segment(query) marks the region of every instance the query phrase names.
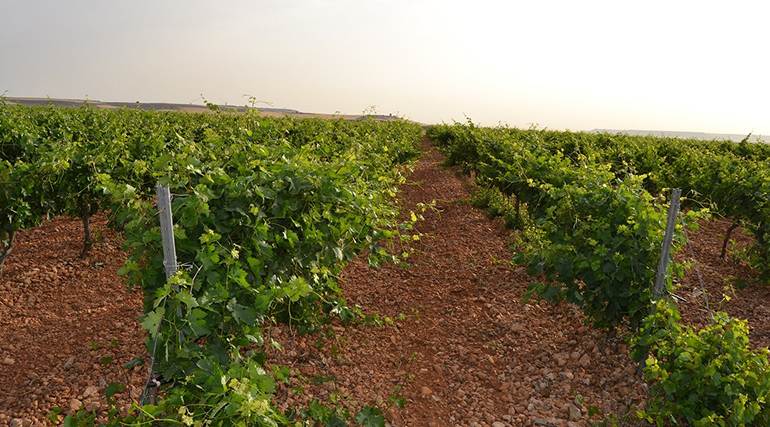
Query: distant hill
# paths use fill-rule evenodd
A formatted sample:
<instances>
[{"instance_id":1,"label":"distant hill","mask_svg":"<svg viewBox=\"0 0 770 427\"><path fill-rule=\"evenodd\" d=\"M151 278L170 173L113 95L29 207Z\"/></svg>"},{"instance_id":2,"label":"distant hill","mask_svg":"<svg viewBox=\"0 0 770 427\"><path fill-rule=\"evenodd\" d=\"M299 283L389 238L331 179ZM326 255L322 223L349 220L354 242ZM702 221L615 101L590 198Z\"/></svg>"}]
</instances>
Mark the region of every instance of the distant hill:
<instances>
[{"instance_id":1,"label":"distant hill","mask_svg":"<svg viewBox=\"0 0 770 427\"><path fill-rule=\"evenodd\" d=\"M591 133L602 133L621 134L645 136L675 137L688 139L711 140L729 140L738 142L746 138L747 134L725 134L697 132L669 131L633 130L594 129L586 132ZM770 136L754 135L750 135L749 142L761 142L766 143L770 142Z\"/></svg>"},{"instance_id":2,"label":"distant hill","mask_svg":"<svg viewBox=\"0 0 770 427\"><path fill-rule=\"evenodd\" d=\"M184 111L196 113L209 113L213 110L206 105L193 104L163 103L119 102L105 102L97 100L64 99L48 98L4 97L5 103L29 106L39 106L52 105L62 107L79 107L86 103L97 108L112 109L124 108L159 111ZM369 118L379 121L401 120L398 116L388 115L347 115L337 114L307 113L292 109L280 108L261 108L256 108L262 116L288 116L300 118L318 117L323 118L342 118L346 120L363 120ZM245 112L252 109L246 106L216 105L221 111L230 111Z\"/></svg>"}]
</instances>

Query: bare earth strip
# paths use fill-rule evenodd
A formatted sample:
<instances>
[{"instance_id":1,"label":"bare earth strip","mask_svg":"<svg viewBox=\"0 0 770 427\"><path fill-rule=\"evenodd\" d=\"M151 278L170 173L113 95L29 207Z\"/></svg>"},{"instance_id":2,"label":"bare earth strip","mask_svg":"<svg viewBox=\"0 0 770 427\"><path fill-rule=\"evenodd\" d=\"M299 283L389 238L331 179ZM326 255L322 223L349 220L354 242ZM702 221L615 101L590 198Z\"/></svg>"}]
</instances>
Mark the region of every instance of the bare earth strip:
<instances>
[{"instance_id":1,"label":"bare earth strip","mask_svg":"<svg viewBox=\"0 0 770 427\"><path fill-rule=\"evenodd\" d=\"M343 329L338 327L331 343L338 345L335 354L318 355L313 346L317 337L292 337L287 348L287 363L294 363L307 377L329 380L318 387L306 388L306 395L289 397L293 401L338 394L349 395L357 402L385 401L395 391L408 400L403 410L391 405L386 415L393 426L446 426L578 425L576 421L585 419L590 405L609 413L620 411L643 401L644 389L634 377L624 344L583 325L583 315L570 305L551 306L545 303L520 304L530 278L523 269L510 267L509 231L468 204L467 180L440 166L443 157L431 148L402 188L400 199L404 212L418 211L417 204L435 202L436 211L428 209L418 227L424 236L405 267L389 265L373 271L360 259L347 267L342 286L349 303L361 306L364 311L396 319L393 326Z\"/></svg>"}]
</instances>

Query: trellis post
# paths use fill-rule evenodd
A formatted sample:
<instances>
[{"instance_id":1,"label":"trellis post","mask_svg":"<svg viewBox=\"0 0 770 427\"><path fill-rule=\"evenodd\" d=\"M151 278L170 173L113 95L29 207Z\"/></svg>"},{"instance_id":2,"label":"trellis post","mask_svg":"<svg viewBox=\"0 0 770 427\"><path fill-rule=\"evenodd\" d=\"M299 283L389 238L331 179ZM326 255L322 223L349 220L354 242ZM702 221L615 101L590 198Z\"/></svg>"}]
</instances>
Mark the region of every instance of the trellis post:
<instances>
[{"instance_id":1,"label":"trellis post","mask_svg":"<svg viewBox=\"0 0 770 427\"><path fill-rule=\"evenodd\" d=\"M161 231L165 275L167 280L171 278L178 270L174 237L170 190L168 186L165 186L159 183L157 186L157 202ZM156 404L158 386L160 385L157 380L153 380L152 386L148 389L150 404ZM178 331L180 344L183 341L184 335L182 331ZM181 307L177 307L177 314L180 318L182 314ZM178 286L174 286L174 290L178 292Z\"/></svg>"},{"instance_id":2,"label":"trellis post","mask_svg":"<svg viewBox=\"0 0 770 427\"><path fill-rule=\"evenodd\" d=\"M662 246L661 256L659 261L650 314L654 314L656 309L656 303L664 295L668 266L670 259L672 243L680 205L681 189L673 189L671 197L667 220L667 223ZM649 355L646 350L637 370L637 375L641 376Z\"/></svg>"}]
</instances>

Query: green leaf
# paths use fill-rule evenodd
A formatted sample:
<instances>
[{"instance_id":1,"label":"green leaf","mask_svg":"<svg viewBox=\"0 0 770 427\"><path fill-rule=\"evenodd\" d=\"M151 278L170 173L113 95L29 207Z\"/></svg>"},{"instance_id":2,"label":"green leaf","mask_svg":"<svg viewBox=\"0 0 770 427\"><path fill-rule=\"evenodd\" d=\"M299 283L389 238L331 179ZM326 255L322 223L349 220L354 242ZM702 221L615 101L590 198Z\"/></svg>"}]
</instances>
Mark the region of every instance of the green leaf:
<instances>
[{"instance_id":1,"label":"green leaf","mask_svg":"<svg viewBox=\"0 0 770 427\"><path fill-rule=\"evenodd\" d=\"M229 310L235 319L239 322L251 326L255 325L256 320L256 312L253 308L244 306L240 304L238 304L235 298L231 298L227 305L228 312Z\"/></svg>"},{"instance_id":2,"label":"green leaf","mask_svg":"<svg viewBox=\"0 0 770 427\"><path fill-rule=\"evenodd\" d=\"M224 407L229 403L226 401L222 401L214 408L206 415L208 419L214 419L217 413L219 413L223 407Z\"/></svg>"},{"instance_id":3,"label":"green leaf","mask_svg":"<svg viewBox=\"0 0 770 427\"><path fill-rule=\"evenodd\" d=\"M134 368L132 367L141 366L144 364L144 359L141 357L132 360L128 362L123 365L123 369L128 370Z\"/></svg>"},{"instance_id":4,"label":"green leaf","mask_svg":"<svg viewBox=\"0 0 770 427\"><path fill-rule=\"evenodd\" d=\"M46 415L45 417L50 420L53 424L55 424L59 422L58 413L59 415L62 411L61 407L51 407L51 412Z\"/></svg>"},{"instance_id":5,"label":"green leaf","mask_svg":"<svg viewBox=\"0 0 770 427\"><path fill-rule=\"evenodd\" d=\"M326 423L326 427L349 427L349 426L345 421L345 420L337 416L332 416Z\"/></svg>"},{"instance_id":6,"label":"green leaf","mask_svg":"<svg viewBox=\"0 0 770 427\"><path fill-rule=\"evenodd\" d=\"M67 415L64 420L64 427L77 427L77 423L75 419L72 415Z\"/></svg>"},{"instance_id":7,"label":"green leaf","mask_svg":"<svg viewBox=\"0 0 770 427\"><path fill-rule=\"evenodd\" d=\"M283 366L273 366L272 370L276 379L285 383L289 385L290 381L291 372L287 367Z\"/></svg>"},{"instance_id":8,"label":"green leaf","mask_svg":"<svg viewBox=\"0 0 770 427\"><path fill-rule=\"evenodd\" d=\"M148 331L148 332L153 339L155 338L158 332L158 328L162 320L164 313L164 307L158 307L153 311L149 312L143 317L142 322L142 328Z\"/></svg>"},{"instance_id":9,"label":"green leaf","mask_svg":"<svg viewBox=\"0 0 770 427\"><path fill-rule=\"evenodd\" d=\"M287 284L284 289L291 302L297 302L300 298L304 297L309 294L312 290L312 288L304 279L295 277L291 280Z\"/></svg>"},{"instance_id":10,"label":"green leaf","mask_svg":"<svg viewBox=\"0 0 770 427\"><path fill-rule=\"evenodd\" d=\"M122 392L126 389L126 385L121 383L113 382L106 387L104 392L107 399L110 400L114 395Z\"/></svg>"},{"instance_id":11,"label":"green leaf","mask_svg":"<svg viewBox=\"0 0 770 427\"><path fill-rule=\"evenodd\" d=\"M197 308L192 310L186 318L194 335L197 337L208 335L211 332L205 320L206 314L203 310Z\"/></svg>"},{"instance_id":12,"label":"green leaf","mask_svg":"<svg viewBox=\"0 0 770 427\"><path fill-rule=\"evenodd\" d=\"M371 406L364 406L359 412L355 414L356 421L364 427L385 427L385 419L382 415L383 413L379 409L370 407Z\"/></svg>"},{"instance_id":13,"label":"green leaf","mask_svg":"<svg viewBox=\"0 0 770 427\"><path fill-rule=\"evenodd\" d=\"M199 306L197 300L195 299L190 291L185 289L177 293L175 298L186 305L191 308Z\"/></svg>"},{"instance_id":14,"label":"green leaf","mask_svg":"<svg viewBox=\"0 0 770 427\"><path fill-rule=\"evenodd\" d=\"M255 343L260 347L264 345L264 340L261 334L246 334L246 338L251 342Z\"/></svg>"}]
</instances>

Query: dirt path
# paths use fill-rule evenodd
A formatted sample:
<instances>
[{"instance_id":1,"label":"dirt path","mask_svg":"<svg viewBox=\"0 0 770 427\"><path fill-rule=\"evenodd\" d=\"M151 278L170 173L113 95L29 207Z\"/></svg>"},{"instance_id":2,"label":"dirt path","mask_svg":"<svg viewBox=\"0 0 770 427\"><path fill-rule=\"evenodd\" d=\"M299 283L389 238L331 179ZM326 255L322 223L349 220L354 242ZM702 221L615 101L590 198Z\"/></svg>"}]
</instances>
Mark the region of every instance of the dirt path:
<instances>
[{"instance_id":1,"label":"dirt path","mask_svg":"<svg viewBox=\"0 0 770 427\"><path fill-rule=\"evenodd\" d=\"M427 210L418 228L424 235L406 266L388 265L376 270L368 269L363 261L354 262L345 269L343 287L348 302L395 320L391 327L338 329L329 341L337 346L334 354L319 355L312 350L315 337L282 336L290 344L284 362L298 367L306 377L327 380L324 384L306 389L307 394L288 398L293 401L338 394L351 395L356 402L386 401L395 391L409 402L403 410L391 405L386 415L392 426L460 426L577 425L577 421L586 419L589 406L614 413L642 401L643 389L633 376L623 344L584 326L582 314L569 305L520 304L529 279L524 270L510 267L509 231L468 204L467 180L440 166L443 156L426 146L428 153L422 158L400 194L403 212L418 211L417 204L435 202L435 210Z\"/></svg>"},{"instance_id":2,"label":"dirt path","mask_svg":"<svg viewBox=\"0 0 770 427\"><path fill-rule=\"evenodd\" d=\"M380 401L390 426L576 426L610 413L622 413L646 399L646 386L636 380L624 343L583 325L583 315L571 305L521 304L529 278L523 269L510 267L509 231L467 204L469 180L441 166L442 156L425 143L426 154L418 163L398 197L405 215L421 210L419 203L432 204L416 227L422 234L406 264L369 269L363 259L349 263L340 282L349 304L360 306L365 314L379 314L384 326L332 326L317 335L301 336L284 326L274 327L270 334L284 349L274 352L272 362L290 367L297 375L278 391L281 406L308 403L313 397L325 402L349 403L353 407ZM62 217L45 226L21 233L0 284L0 426L42 426L49 407L85 404L95 408L105 404L99 398L106 383L119 380L116 367L144 353L144 335L136 321L141 312L139 291L127 292L116 272L124 260L118 235L106 228L102 217L96 221L102 237L87 260L79 260L80 222ZM719 258L720 236L729 225L728 221L710 223L694 236L696 255L711 294L721 295L726 277L746 277L751 273ZM767 288L752 288L739 292L725 308L753 321L752 339L767 346L770 327L765 320L769 298ZM682 304L684 313L696 324L704 318L695 297ZM137 367L132 374L126 399L138 395L145 371ZM683 281L683 294L693 293L697 282L694 270ZM388 403L389 399L403 397L407 403L403 409ZM114 359L105 372L99 364L104 356Z\"/></svg>"}]
</instances>

